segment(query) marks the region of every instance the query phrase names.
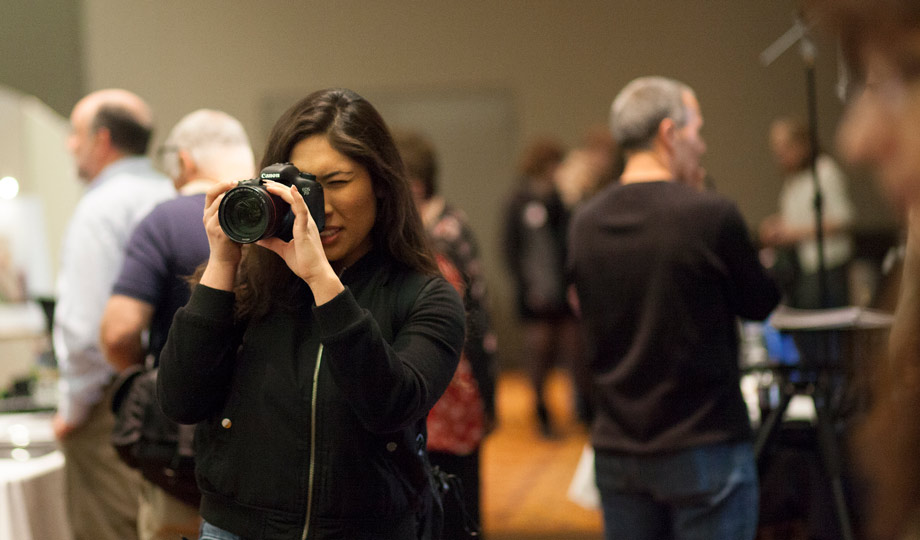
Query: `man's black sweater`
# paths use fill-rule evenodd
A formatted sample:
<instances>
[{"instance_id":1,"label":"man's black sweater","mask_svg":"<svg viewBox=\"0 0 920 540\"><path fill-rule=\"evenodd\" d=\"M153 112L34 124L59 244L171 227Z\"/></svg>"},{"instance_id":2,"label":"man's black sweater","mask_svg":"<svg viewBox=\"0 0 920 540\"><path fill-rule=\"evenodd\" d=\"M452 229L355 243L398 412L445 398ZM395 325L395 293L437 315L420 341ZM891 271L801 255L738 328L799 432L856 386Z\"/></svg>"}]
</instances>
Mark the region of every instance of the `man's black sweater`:
<instances>
[{"instance_id":1,"label":"man's black sweater","mask_svg":"<svg viewBox=\"0 0 920 540\"><path fill-rule=\"evenodd\" d=\"M678 183L663 181L611 186L586 203L573 219L569 240L569 271L577 291L591 354L580 383L594 401L596 417L592 429L592 443L596 449L635 454L657 454L705 444L742 440L751 436L750 424L739 385L737 318L764 319L779 302L779 291L758 260L743 219L733 203L714 193L701 193Z\"/></svg>"}]
</instances>

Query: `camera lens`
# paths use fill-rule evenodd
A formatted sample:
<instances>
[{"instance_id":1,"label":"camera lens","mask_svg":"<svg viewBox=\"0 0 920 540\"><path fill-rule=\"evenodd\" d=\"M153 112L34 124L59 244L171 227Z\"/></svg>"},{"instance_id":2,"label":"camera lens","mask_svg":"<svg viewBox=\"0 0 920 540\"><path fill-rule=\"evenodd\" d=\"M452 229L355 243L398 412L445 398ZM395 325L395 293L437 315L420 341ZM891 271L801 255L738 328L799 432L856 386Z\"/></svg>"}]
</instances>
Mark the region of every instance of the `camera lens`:
<instances>
[{"instance_id":1,"label":"camera lens","mask_svg":"<svg viewBox=\"0 0 920 540\"><path fill-rule=\"evenodd\" d=\"M235 204L230 206L228 210L228 216L231 222L236 223L238 228L248 230L253 230L264 225L266 216L262 207L259 201L252 198L242 198Z\"/></svg>"},{"instance_id":2,"label":"camera lens","mask_svg":"<svg viewBox=\"0 0 920 540\"><path fill-rule=\"evenodd\" d=\"M239 243L252 243L262 238L272 236L277 228L279 220L277 210L273 196L260 186L254 186L240 185L228 191L221 202L218 212L220 226L229 238Z\"/></svg>"}]
</instances>

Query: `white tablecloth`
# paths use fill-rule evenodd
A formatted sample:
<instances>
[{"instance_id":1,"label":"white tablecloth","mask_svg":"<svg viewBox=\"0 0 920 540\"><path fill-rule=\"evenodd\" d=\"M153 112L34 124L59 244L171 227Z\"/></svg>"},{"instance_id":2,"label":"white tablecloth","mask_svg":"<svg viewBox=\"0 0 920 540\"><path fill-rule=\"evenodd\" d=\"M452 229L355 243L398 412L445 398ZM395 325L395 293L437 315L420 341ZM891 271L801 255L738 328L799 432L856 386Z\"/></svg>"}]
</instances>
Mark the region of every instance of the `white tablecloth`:
<instances>
[{"instance_id":1,"label":"white tablecloth","mask_svg":"<svg viewBox=\"0 0 920 540\"><path fill-rule=\"evenodd\" d=\"M0 459L0 540L71 540L72 536L67 525L65 499L63 466L65 457L58 450L43 456L23 461L8 459Z\"/></svg>"},{"instance_id":2,"label":"white tablecloth","mask_svg":"<svg viewBox=\"0 0 920 540\"><path fill-rule=\"evenodd\" d=\"M10 446L25 437L33 444L41 445L50 441L50 416L38 414L0 414L0 441L4 448L0 462L0 540L73 540L67 521L63 455L58 449L32 458L22 452L30 447L12 452L18 459L11 458ZM31 446L33 456L37 446ZM23 428L28 428L25 436Z\"/></svg>"}]
</instances>

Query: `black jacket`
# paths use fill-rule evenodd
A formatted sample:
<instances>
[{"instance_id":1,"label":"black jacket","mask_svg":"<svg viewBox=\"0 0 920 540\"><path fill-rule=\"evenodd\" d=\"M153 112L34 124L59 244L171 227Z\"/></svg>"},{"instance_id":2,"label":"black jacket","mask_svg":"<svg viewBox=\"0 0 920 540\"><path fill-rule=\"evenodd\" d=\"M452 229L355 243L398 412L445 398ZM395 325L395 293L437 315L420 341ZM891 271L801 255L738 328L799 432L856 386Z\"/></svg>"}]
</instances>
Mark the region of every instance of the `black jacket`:
<instances>
[{"instance_id":1,"label":"black jacket","mask_svg":"<svg viewBox=\"0 0 920 540\"><path fill-rule=\"evenodd\" d=\"M503 236L505 260L515 284L518 314L523 319L541 319L568 316L570 311L566 298L566 284L564 272L566 257L566 235L569 219L568 212L559 196L555 191L545 197L537 196L525 188L514 193L506 205L504 212Z\"/></svg>"},{"instance_id":2,"label":"black jacket","mask_svg":"<svg viewBox=\"0 0 920 540\"><path fill-rule=\"evenodd\" d=\"M201 515L210 523L249 539L279 540L306 539L349 538L412 539L422 486L418 453L428 411L446 388L456 368L464 337L464 312L456 290L443 279L405 271L372 252L342 274L346 290L323 306L304 307L298 314L277 310L260 320L233 324L234 294L197 285L187 306L178 311L161 357L158 390L164 413L181 423L199 423L196 434L197 476L202 495Z\"/></svg>"}]
</instances>

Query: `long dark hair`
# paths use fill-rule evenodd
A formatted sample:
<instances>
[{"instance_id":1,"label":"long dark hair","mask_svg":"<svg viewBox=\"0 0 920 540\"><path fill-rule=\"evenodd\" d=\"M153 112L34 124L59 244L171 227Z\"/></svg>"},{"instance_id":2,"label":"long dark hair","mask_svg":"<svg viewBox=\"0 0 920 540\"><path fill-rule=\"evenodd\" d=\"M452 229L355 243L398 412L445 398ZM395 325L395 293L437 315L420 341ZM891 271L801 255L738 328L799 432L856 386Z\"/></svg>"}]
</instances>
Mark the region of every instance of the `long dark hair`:
<instances>
[{"instance_id":1,"label":"long dark hair","mask_svg":"<svg viewBox=\"0 0 920 540\"><path fill-rule=\"evenodd\" d=\"M333 88L313 92L286 111L272 129L260 167L288 161L294 146L306 138L320 134L326 136L332 148L365 167L370 176L377 199L376 221L371 232L373 249L396 264L424 273L436 274L438 270L431 252L405 176L403 165L390 132L381 116L369 102L351 90ZM243 317L256 317L266 314L274 303L290 305L290 299L300 297L295 292L305 286L280 257L269 250L253 245L246 245L237 284L237 315Z\"/></svg>"}]
</instances>

